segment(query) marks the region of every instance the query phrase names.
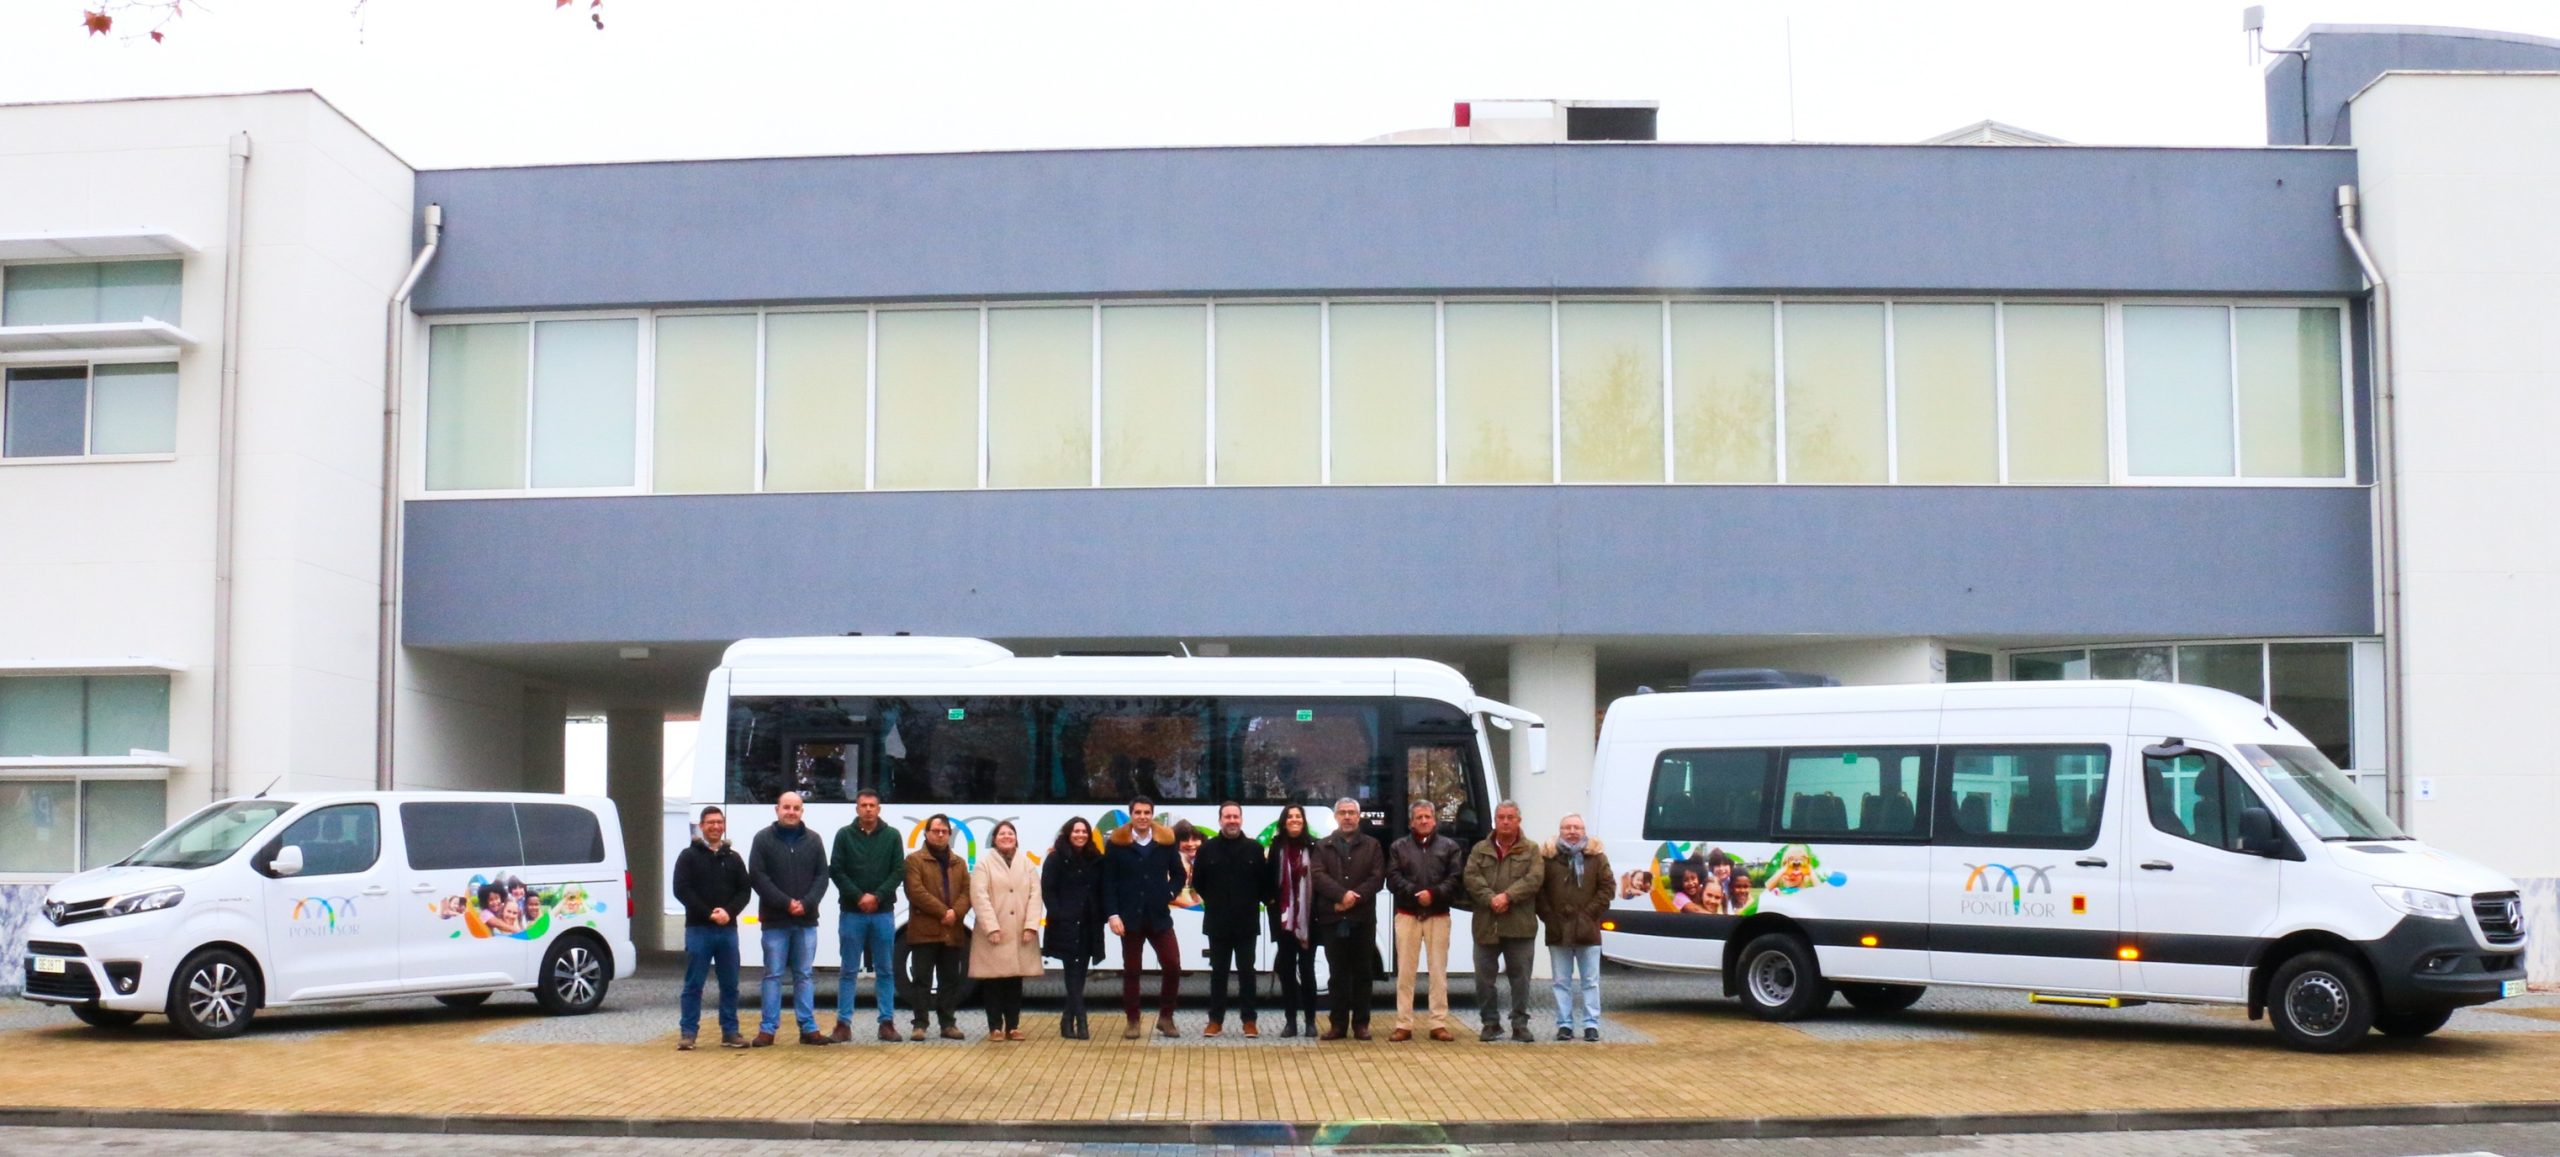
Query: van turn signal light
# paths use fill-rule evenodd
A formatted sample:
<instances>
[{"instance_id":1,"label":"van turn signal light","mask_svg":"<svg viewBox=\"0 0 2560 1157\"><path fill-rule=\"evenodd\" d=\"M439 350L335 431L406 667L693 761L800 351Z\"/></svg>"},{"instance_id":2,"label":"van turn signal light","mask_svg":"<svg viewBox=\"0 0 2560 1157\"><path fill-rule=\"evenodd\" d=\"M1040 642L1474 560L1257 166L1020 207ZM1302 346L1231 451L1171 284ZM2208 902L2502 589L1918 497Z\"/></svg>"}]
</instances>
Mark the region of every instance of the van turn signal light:
<instances>
[{"instance_id":1,"label":"van turn signal light","mask_svg":"<svg viewBox=\"0 0 2560 1157\"><path fill-rule=\"evenodd\" d=\"M1601 930L1605 932L1617 931L1617 924L1613 921L1603 921L1600 925Z\"/></svg>"},{"instance_id":2,"label":"van turn signal light","mask_svg":"<svg viewBox=\"0 0 2560 1157\"><path fill-rule=\"evenodd\" d=\"M2124 946L2119 949L2118 954L2119 960L2134 961L2140 958L2139 950L2132 946Z\"/></svg>"},{"instance_id":3,"label":"van turn signal light","mask_svg":"<svg viewBox=\"0 0 2560 1157\"><path fill-rule=\"evenodd\" d=\"M1877 947L1879 943L1879 938L1875 935L1871 934L1861 935L1859 942L1862 947L1872 948Z\"/></svg>"}]
</instances>

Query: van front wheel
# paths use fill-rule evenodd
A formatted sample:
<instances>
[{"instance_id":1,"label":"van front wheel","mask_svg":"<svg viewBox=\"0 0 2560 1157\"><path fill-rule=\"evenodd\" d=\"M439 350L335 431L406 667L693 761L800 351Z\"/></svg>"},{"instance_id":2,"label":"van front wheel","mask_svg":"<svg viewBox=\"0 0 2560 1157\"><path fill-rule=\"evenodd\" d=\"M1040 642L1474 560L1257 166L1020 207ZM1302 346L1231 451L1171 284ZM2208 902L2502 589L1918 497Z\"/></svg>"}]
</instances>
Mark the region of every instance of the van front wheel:
<instances>
[{"instance_id":1,"label":"van front wheel","mask_svg":"<svg viewBox=\"0 0 2560 1157\"><path fill-rule=\"evenodd\" d=\"M1902 1011L1912 1006L1926 991L1926 986L1877 983L1844 983L1837 986L1840 993L1852 1007L1861 1012L1872 1014L1884 1014Z\"/></svg>"},{"instance_id":2,"label":"van front wheel","mask_svg":"<svg viewBox=\"0 0 2560 1157\"><path fill-rule=\"evenodd\" d=\"M537 1001L546 1013L557 1016L580 1015L592 1012L602 1003L610 980L610 969L601 947L588 936L561 936L545 953L535 991Z\"/></svg>"},{"instance_id":3,"label":"van front wheel","mask_svg":"<svg viewBox=\"0 0 2560 1157\"><path fill-rule=\"evenodd\" d=\"M258 1002L256 983L247 960L230 949L211 948L187 958L175 973L166 1010L170 1022L183 1035L197 1039L217 1039L235 1036L247 1030Z\"/></svg>"},{"instance_id":4,"label":"van front wheel","mask_svg":"<svg viewBox=\"0 0 2560 1157\"><path fill-rule=\"evenodd\" d=\"M2359 964L2331 951L2310 951L2288 959L2272 974L2267 991L2267 1010L2274 1028L2289 1046L2307 1051L2340 1053L2359 1046L2375 1022L2378 1010L2372 985Z\"/></svg>"},{"instance_id":5,"label":"van front wheel","mask_svg":"<svg viewBox=\"0 0 2560 1157\"><path fill-rule=\"evenodd\" d=\"M1821 977L1812 947L1800 937L1786 933L1768 933L1752 940L1738 956L1743 1003L1755 1018L1771 1021L1792 1021L1808 1017L1828 1003L1832 987Z\"/></svg>"},{"instance_id":6,"label":"van front wheel","mask_svg":"<svg viewBox=\"0 0 2560 1157\"><path fill-rule=\"evenodd\" d=\"M71 1010L77 1019L90 1026L105 1029L122 1029L131 1027L140 1020L143 1013L103 1008L90 1003L89 1005L73 1005Z\"/></svg>"},{"instance_id":7,"label":"van front wheel","mask_svg":"<svg viewBox=\"0 0 2560 1157\"><path fill-rule=\"evenodd\" d=\"M2451 1010L2404 1014L2382 1013L2375 1018L2375 1028L2387 1036L2403 1038L2421 1038L2436 1032L2448 1023L2452 1014Z\"/></svg>"}]
</instances>

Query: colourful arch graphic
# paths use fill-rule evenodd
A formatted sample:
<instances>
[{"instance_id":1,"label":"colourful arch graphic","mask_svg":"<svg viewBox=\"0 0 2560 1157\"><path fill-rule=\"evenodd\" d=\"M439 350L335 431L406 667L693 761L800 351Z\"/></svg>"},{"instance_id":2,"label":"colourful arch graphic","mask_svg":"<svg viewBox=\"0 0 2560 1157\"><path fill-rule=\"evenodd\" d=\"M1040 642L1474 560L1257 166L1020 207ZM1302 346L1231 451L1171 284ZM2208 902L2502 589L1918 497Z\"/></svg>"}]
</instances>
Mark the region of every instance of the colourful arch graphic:
<instances>
[{"instance_id":1,"label":"colourful arch graphic","mask_svg":"<svg viewBox=\"0 0 2560 1157\"><path fill-rule=\"evenodd\" d=\"M1989 873L1995 870L2005 877L2013 915L2022 910L2022 889L2016 872L2011 866L1997 863L1988 863L1979 865L1970 865L1971 871L1966 878L1963 890L1968 892L1979 891L1997 892L2001 890L2000 881L1989 877Z\"/></svg>"}]
</instances>

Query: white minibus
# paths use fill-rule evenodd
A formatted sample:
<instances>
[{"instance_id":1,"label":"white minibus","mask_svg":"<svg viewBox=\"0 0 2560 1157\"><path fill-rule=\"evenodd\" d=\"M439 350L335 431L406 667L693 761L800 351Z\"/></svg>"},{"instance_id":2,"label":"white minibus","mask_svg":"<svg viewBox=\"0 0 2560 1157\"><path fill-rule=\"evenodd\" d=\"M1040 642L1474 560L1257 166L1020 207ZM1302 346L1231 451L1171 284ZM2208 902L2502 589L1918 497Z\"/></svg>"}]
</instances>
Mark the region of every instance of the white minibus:
<instances>
[{"instance_id":1,"label":"white minibus","mask_svg":"<svg viewBox=\"0 0 2560 1157\"><path fill-rule=\"evenodd\" d=\"M1135 796L1150 798L1163 827L1184 819L1214 835L1220 801L1240 802L1247 831L1269 842L1284 804L1305 805L1314 836L1329 834L1334 801L1358 799L1369 831L1383 840L1403 834L1409 802L1430 801L1439 809L1440 830L1465 844L1489 832L1496 791L1487 728L1528 727L1532 765L1542 762L1544 726L1533 714L1474 695L1462 674L1445 664L1411 659L1094 656L1019 657L995 643L965 637L853 636L748 640L732 645L707 682L689 815L712 803L725 809L732 841L743 848L773 819L773 803L787 790L805 797L805 823L826 840L855 819L854 796L866 788L880 793L884 816L915 850L930 815L947 814L955 824L955 849L974 863L1000 820L1012 820L1035 863L1070 817L1086 817L1106 839ZM818 940L818 964L837 966L840 899L830 890ZM1175 928L1193 968L1205 946L1197 911L1175 911ZM762 946L750 911L741 956L754 964ZM669 825L668 863L691 838L691 825ZM1381 920L1382 949L1392 960L1391 925ZM1269 967L1272 948L1265 936L1258 967Z\"/></svg>"},{"instance_id":2,"label":"white minibus","mask_svg":"<svg viewBox=\"0 0 2560 1157\"><path fill-rule=\"evenodd\" d=\"M2526 935L2515 881L2405 836L2310 740L2255 702L2220 690L2155 682L1998 683L1652 694L1616 700L1604 719L1593 791L1592 830L1618 847L1650 850L1624 862L1606 954L1629 965L1720 972L1725 993L1765 1020L1799 1019L1824 1007L1835 990L1860 1011L1898 1011L1935 983L2019 990L2032 1001L2114 1007L2151 1001L2244 1006L2297 1048L2332 1052L2355 1047L2371 1029L2411 1037L2439 1029L2455 1009L2522 993Z\"/></svg>"},{"instance_id":3,"label":"white minibus","mask_svg":"<svg viewBox=\"0 0 2560 1157\"><path fill-rule=\"evenodd\" d=\"M85 1023L106 1028L128 1027L147 1013L162 1013L185 1036L216 1039L244 1032L258 1009L428 995L457 1008L483 1003L494 992L529 989L546 1012L579 1015L599 1007L611 982L634 972L629 881L615 806L606 798L527 794L397 791L294 794L218 801L177 823L121 862L66 878L50 888L28 941L24 996L67 1006Z\"/></svg>"}]
</instances>

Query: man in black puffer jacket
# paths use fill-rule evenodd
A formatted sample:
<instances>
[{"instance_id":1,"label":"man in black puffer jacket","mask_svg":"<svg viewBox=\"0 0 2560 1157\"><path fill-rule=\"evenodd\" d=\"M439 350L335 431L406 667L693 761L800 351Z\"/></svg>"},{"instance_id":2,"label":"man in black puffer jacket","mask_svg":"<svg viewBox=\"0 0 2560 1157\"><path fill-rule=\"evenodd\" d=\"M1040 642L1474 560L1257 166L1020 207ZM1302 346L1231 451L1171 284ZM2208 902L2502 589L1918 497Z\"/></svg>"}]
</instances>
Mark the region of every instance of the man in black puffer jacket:
<instances>
[{"instance_id":1,"label":"man in black puffer jacket","mask_svg":"<svg viewBox=\"0 0 2560 1157\"><path fill-rule=\"evenodd\" d=\"M680 997L680 1052L695 1048L705 975L716 971L719 987L717 1014L724 1048L748 1047L739 1025L739 954L736 925L752 895L746 863L725 838L725 812L716 806L704 808L698 821L699 835L679 854L673 870L672 893L684 908L686 971Z\"/></svg>"}]
</instances>

